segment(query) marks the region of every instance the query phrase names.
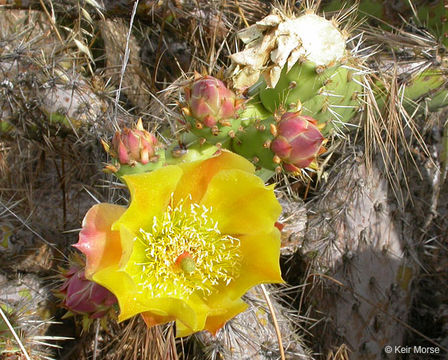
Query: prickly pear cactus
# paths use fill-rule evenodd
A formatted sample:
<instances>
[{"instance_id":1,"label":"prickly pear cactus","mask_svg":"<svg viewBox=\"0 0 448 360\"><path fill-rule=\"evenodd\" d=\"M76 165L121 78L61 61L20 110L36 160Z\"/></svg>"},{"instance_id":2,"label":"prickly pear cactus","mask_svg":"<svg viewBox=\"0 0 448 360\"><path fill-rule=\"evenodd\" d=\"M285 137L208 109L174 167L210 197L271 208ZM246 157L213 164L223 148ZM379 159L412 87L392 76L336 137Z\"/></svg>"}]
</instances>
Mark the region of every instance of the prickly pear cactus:
<instances>
[{"instance_id":1,"label":"prickly pear cactus","mask_svg":"<svg viewBox=\"0 0 448 360\"><path fill-rule=\"evenodd\" d=\"M310 298L313 310L325 313L325 330L318 328L316 334L319 338L320 350L326 352L343 344L347 345L351 353L350 359L379 359L385 345L395 346L403 344L406 328L403 324L409 314L411 302L411 282L416 276L416 266L410 258L411 244L406 245L405 240L394 222L393 214L398 211L394 198L388 198L388 185L381 172L376 166L368 170L359 158L344 160L345 164L338 168L338 176L333 171L333 178L323 189L325 196L319 196L314 203L308 204L316 215L309 218L302 249L313 262L313 268L316 272L312 277L318 285ZM404 250L408 245L408 253Z\"/></svg>"},{"instance_id":2,"label":"prickly pear cactus","mask_svg":"<svg viewBox=\"0 0 448 360\"><path fill-rule=\"evenodd\" d=\"M271 128L276 122L272 115L268 118L263 120L256 120L249 126L238 132L232 142L232 151L236 152L251 161L257 166L274 171L278 164L274 163L274 154L270 149L270 145L273 139L273 135L271 132Z\"/></svg>"},{"instance_id":3,"label":"prickly pear cactus","mask_svg":"<svg viewBox=\"0 0 448 360\"><path fill-rule=\"evenodd\" d=\"M361 108L361 104L363 97L363 79L362 72L347 65L342 65L326 80L324 86L319 89L319 94L308 100L302 104L302 114L314 117L322 128L322 131L325 136L335 133L342 136L350 130L354 125L351 121Z\"/></svg>"},{"instance_id":4,"label":"prickly pear cactus","mask_svg":"<svg viewBox=\"0 0 448 360\"><path fill-rule=\"evenodd\" d=\"M409 117L416 115L424 116L430 112L435 112L448 105L448 98L446 58L440 57L443 61L433 64L423 71L413 70L409 71L407 61L403 64L399 62L397 67L401 72L397 72L386 68L383 72L381 77L374 81L372 88L375 99L376 109L385 116L393 108L398 109L402 116ZM395 96L399 101L392 101Z\"/></svg>"},{"instance_id":5,"label":"prickly pear cactus","mask_svg":"<svg viewBox=\"0 0 448 360\"><path fill-rule=\"evenodd\" d=\"M151 171L160 167L164 162L164 150L158 151L159 146L158 141L155 135L145 130L140 118L136 125L131 129L126 127L120 131L116 131L111 146L106 142L102 141L103 147L110 155L115 162L106 166L106 169L114 173L119 177L126 175Z\"/></svg>"},{"instance_id":6,"label":"prickly pear cactus","mask_svg":"<svg viewBox=\"0 0 448 360\"><path fill-rule=\"evenodd\" d=\"M447 78L447 74L446 69L440 68L432 68L434 69L429 69L414 75L412 79L407 82L404 92L405 101L404 106L410 110L414 110L419 100L424 100L426 102L428 111L435 111L441 107L448 105Z\"/></svg>"},{"instance_id":7,"label":"prickly pear cactus","mask_svg":"<svg viewBox=\"0 0 448 360\"><path fill-rule=\"evenodd\" d=\"M340 29L336 20L328 20L308 10L300 16L289 16L276 9L268 16L239 33L240 38L246 45L243 50L231 56L233 67L231 72L233 88L246 96L246 101L236 100L232 91L219 81L209 76L197 78L186 90L187 106L183 109L185 117L190 126L190 133L196 137L193 143L217 143L247 158L260 168L270 171L284 171L288 173L299 173L302 168L318 165L313 162L320 150L324 138L337 134L344 135L351 127L351 122L362 105L364 74L360 69L361 61L346 48L347 32ZM286 113L294 113L308 119L309 129L317 127L310 143L299 145L302 135L293 141L288 135L288 149L279 147L277 129ZM301 132L293 129L294 137ZM297 154L304 149L304 154Z\"/></svg>"}]
</instances>

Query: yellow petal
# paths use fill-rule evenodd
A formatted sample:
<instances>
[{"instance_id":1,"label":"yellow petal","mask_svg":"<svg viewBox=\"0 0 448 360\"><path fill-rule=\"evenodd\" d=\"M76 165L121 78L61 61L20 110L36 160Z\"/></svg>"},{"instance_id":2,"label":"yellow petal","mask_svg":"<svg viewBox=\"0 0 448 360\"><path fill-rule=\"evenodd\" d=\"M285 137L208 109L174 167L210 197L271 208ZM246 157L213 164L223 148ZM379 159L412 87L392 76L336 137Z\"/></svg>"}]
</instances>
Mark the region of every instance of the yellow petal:
<instances>
[{"instance_id":1,"label":"yellow petal","mask_svg":"<svg viewBox=\"0 0 448 360\"><path fill-rule=\"evenodd\" d=\"M212 308L208 316L204 325L200 330L207 330L216 336L216 332L228 321L240 313L246 310L248 306L245 302L240 299L235 300L231 300L227 297L224 301L221 297L221 302L218 307ZM182 337L190 335L199 330L194 330L186 326L180 321L176 321L176 337Z\"/></svg>"},{"instance_id":2,"label":"yellow petal","mask_svg":"<svg viewBox=\"0 0 448 360\"><path fill-rule=\"evenodd\" d=\"M240 237L241 251L243 255L241 270L240 275L235 281L229 284L225 291L233 298L237 298L241 296L254 286L264 283L285 283L281 276L280 261L279 263L280 253L280 247L281 243L279 230L275 226L269 234L263 233L244 235Z\"/></svg>"},{"instance_id":3,"label":"yellow petal","mask_svg":"<svg viewBox=\"0 0 448 360\"><path fill-rule=\"evenodd\" d=\"M83 227L79 235L79 240L75 247L86 255L86 266L85 275L89 278L97 271L115 264L119 261L122 252L119 233L111 230L112 224L125 212L126 208L116 205L104 203L95 205L88 211L83 221Z\"/></svg>"},{"instance_id":4,"label":"yellow petal","mask_svg":"<svg viewBox=\"0 0 448 360\"><path fill-rule=\"evenodd\" d=\"M217 331L224 326L225 323L240 313L247 309L248 305L239 299L229 304L225 313L218 315L213 316L209 316L206 321L205 328L214 335L216 335ZM184 336L186 335L181 335Z\"/></svg>"},{"instance_id":5,"label":"yellow petal","mask_svg":"<svg viewBox=\"0 0 448 360\"><path fill-rule=\"evenodd\" d=\"M129 188L131 196L131 202L129 207L120 219L112 226L113 230L119 230L121 224L125 225L131 232L136 233L142 228L147 230L151 227L154 216L160 216L166 209L169 203L171 196L175 189L182 175L182 171L180 167L176 166L167 166L152 172L125 176L123 178Z\"/></svg>"},{"instance_id":6,"label":"yellow petal","mask_svg":"<svg viewBox=\"0 0 448 360\"><path fill-rule=\"evenodd\" d=\"M227 321L247 307L240 298L252 286L267 282L282 282L279 265L280 235L274 224L282 210L274 195L273 186L265 187L262 181L254 175L254 167L245 159L229 152L224 151L219 155L203 161L163 167L150 173L124 176L131 194L131 202L129 208L123 213L123 207L114 222L109 219L105 224L99 222L106 233L104 243L109 244L114 239L111 260L95 268L92 279L116 295L121 311L118 319L122 321L140 313L148 326L175 320L177 325L177 335L182 336L205 329L214 333ZM145 273L148 269L143 266L147 261L145 244L138 237L140 230L151 231L155 217L160 218L166 210L171 199L173 193L175 205L178 200L187 201L190 194L193 201L211 209L211 215L222 233L239 237L241 246L241 269L228 286L218 285L211 296L195 293L189 295L173 290L174 283L159 287L152 283L152 272ZM105 244L101 249L106 250Z\"/></svg>"},{"instance_id":7,"label":"yellow petal","mask_svg":"<svg viewBox=\"0 0 448 360\"><path fill-rule=\"evenodd\" d=\"M163 323L176 319L182 322L194 332L201 330L204 326L206 317L210 310L203 300L197 296L193 295L187 300L170 297L149 297L145 291L142 292L128 274L117 267L111 267L94 274L93 280L106 288L114 294L117 298L120 309L118 321L123 321L137 314L149 312L153 315L152 321L160 321Z\"/></svg>"},{"instance_id":8,"label":"yellow petal","mask_svg":"<svg viewBox=\"0 0 448 360\"><path fill-rule=\"evenodd\" d=\"M242 255L243 255L241 268L239 277L234 280L227 286L221 286L218 293L211 296L208 300L208 305L212 308L218 308L224 306L229 302L239 298L247 292L250 288L263 283L283 283L279 261L280 253L280 232L275 228L268 234L260 233L256 234L244 235L240 237L240 243Z\"/></svg>"},{"instance_id":9,"label":"yellow petal","mask_svg":"<svg viewBox=\"0 0 448 360\"><path fill-rule=\"evenodd\" d=\"M171 317L180 318L192 327L196 327L197 319L194 311L185 301L171 298L149 298L137 290L136 284L132 280L129 275L115 267L111 267L97 273L93 276L93 280L106 288L116 296L120 307L119 321L123 321L137 314L145 312L151 312L159 317Z\"/></svg>"},{"instance_id":10,"label":"yellow petal","mask_svg":"<svg viewBox=\"0 0 448 360\"><path fill-rule=\"evenodd\" d=\"M155 315L167 319L175 318L184 323L188 326L194 329L198 329L198 319L197 314L191 306L184 301L180 299L170 298L152 298L150 299L146 299L145 304L146 310Z\"/></svg>"},{"instance_id":11,"label":"yellow petal","mask_svg":"<svg viewBox=\"0 0 448 360\"><path fill-rule=\"evenodd\" d=\"M212 208L212 216L218 223L218 227L221 232L232 235L259 233L269 233L281 213L281 207L276 198L272 186L266 187L261 179L249 173L239 170L223 170L213 177L203 198L200 204Z\"/></svg>"},{"instance_id":12,"label":"yellow petal","mask_svg":"<svg viewBox=\"0 0 448 360\"><path fill-rule=\"evenodd\" d=\"M279 261L280 251L280 232L274 226L269 234L260 233L240 236L241 251L243 256L241 269L239 277L226 286L220 286L217 292L207 298L206 302L210 309L204 328L214 334L229 320L246 309L247 305L241 300L241 296L245 294L250 288L263 283L283 283ZM192 329L187 327L182 324L177 323L176 336L187 336L194 332Z\"/></svg>"},{"instance_id":13,"label":"yellow petal","mask_svg":"<svg viewBox=\"0 0 448 360\"><path fill-rule=\"evenodd\" d=\"M147 311L147 308L139 301L141 296L142 295L137 294L136 287L131 278L124 272L119 270L118 266L114 266L101 270L93 275L92 279L99 284L111 291L117 298L120 309L119 321L122 321L142 312Z\"/></svg>"},{"instance_id":14,"label":"yellow petal","mask_svg":"<svg viewBox=\"0 0 448 360\"><path fill-rule=\"evenodd\" d=\"M231 152L223 150L220 155L201 161L197 161L189 163L185 163L178 165L183 169L184 173L179 183L180 186L176 189L175 196L176 201L187 198L188 195L191 194L193 202L199 203L207 189L211 179L218 173L223 170L234 169L239 169L246 172L253 173L255 170L253 165L249 161L242 157Z\"/></svg>"},{"instance_id":15,"label":"yellow petal","mask_svg":"<svg viewBox=\"0 0 448 360\"><path fill-rule=\"evenodd\" d=\"M204 301L202 297L201 297L196 294L192 294L188 299L188 303L194 312L196 316L196 322L194 325L190 322L185 321L185 319L181 317L176 317L176 336L179 337L186 336L195 332L204 330L205 325L207 317L210 313L215 311L215 309L211 309Z\"/></svg>"},{"instance_id":16,"label":"yellow petal","mask_svg":"<svg viewBox=\"0 0 448 360\"><path fill-rule=\"evenodd\" d=\"M194 333L196 331L194 331L190 328L186 326L181 322L180 321L176 321L176 337L182 337L190 335Z\"/></svg>"},{"instance_id":17,"label":"yellow petal","mask_svg":"<svg viewBox=\"0 0 448 360\"><path fill-rule=\"evenodd\" d=\"M149 312L145 312L141 314L141 315L145 323L148 327L165 324L165 323L176 320L174 316L162 316Z\"/></svg>"},{"instance_id":18,"label":"yellow petal","mask_svg":"<svg viewBox=\"0 0 448 360\"><path fill-rule=\"evenodd\" d=\"M136 234L132 232L124 225L120 223L119 226L119 230L120 238L122 253L118 265L120 269L123 269L124 267L127 263L128 262L133 250L136 237Z\"/></svg>"},{"instance_id":19,"label":"yellow petal","mask_svg":"<svg viewBox=\"0 0 448 360\"><path fill-rule=\"evenodd\" d=\"M188 300L188 304L195 314L196 318L196 322L194 325L190 322L185 321L185 316L178 316L176 319L176 336L187 336L185 335L178 335L177 327L179 326L184 329L184 331L189 333L189 334L203 330L205 325L206 319L209 313L213 311L204 301L203 298L193 293Z\"/></svg>"}]
</instances>

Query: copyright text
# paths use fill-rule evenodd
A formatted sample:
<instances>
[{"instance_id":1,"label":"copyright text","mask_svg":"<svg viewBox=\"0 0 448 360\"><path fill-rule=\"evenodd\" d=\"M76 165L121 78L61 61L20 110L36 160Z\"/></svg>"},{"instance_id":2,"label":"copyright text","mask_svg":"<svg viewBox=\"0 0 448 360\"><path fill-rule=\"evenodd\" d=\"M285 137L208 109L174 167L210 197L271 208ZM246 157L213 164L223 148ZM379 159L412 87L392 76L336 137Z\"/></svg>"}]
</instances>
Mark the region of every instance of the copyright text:
<instances>
[{"instance_id":1,"label":"copyright text","mask_svg":"<svg viewBox=\"0 0 448 360\"><path fill-rule=\"evenodd\" d=\"M440 354L440 349L439 347L423 346L419 345L411 346L401 346L399 345L393 346L388 345L384 347L384 350L386 354Z\"/></svg>"}]
</instances>

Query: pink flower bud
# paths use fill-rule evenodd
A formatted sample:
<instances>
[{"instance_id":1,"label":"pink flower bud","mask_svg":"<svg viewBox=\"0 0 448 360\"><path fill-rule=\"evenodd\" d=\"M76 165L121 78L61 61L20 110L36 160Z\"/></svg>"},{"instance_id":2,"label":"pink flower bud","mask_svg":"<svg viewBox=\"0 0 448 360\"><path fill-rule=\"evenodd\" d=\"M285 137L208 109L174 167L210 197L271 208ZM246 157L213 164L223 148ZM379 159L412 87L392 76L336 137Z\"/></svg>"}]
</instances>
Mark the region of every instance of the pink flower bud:
<instances>
[{"instance_id":1,"label":"pink flower bud","mask_svg":"<svg viewBox=\"0 0 448 360\"><path fill-rule=\"evenodd\" d=\"M91 319L100 318L106 315L113 305L117 303L117 300L115 296L105 288L96 283L86 279L84 271L85 270L73 265L67 272L67 273L63 275L66 279L59 291L63 298L62 306L73 313L85 315Z\"/></svg>"},{"instance_id":2,"label":"pink flower bud","mask_svg":"<svg viewBox=\"0 0 448 360\"><path fill-rule=\"evenodd\" d=\"M324 138L316 126L316 120L308 116L299 115L299 113L288 112L283 114L279 122L276 127L277 135L271 144L271 149L283 162L283 166L286 171L292 172L296 172L301 168L307 167L316 157L321 147Z\"/></svg>"},{"instance_id":3,"label":"pink flower bud","mask_svg":"<svg viewBox=\"0 0 448 360\"><path fill-rule=\"evenodd\" d=\"M110 154L117 158L120 164L135 165L133 164L140 163L144 165L151 161L155 154L157 144L157 140L155 136L144 129L140 119L137 125L134 129L124 128L121 132L117 131L114 136L112 142L113 150Z\"/></svg>"},{"instance_id":4,"label":"pink flower bud","mask_svg":"<svg viewBox=\"0 0 448 360\"><path fill-rule=\"evenodd\" d=\"M186 99L188 107L188 111L193 118L198 122L203 125L210 128L217 125L218 122L234 117L240 104L234 92L227 88L223 82L209 75L198 78L190 86L185 89Z\"/></svg>"}]
</instances>

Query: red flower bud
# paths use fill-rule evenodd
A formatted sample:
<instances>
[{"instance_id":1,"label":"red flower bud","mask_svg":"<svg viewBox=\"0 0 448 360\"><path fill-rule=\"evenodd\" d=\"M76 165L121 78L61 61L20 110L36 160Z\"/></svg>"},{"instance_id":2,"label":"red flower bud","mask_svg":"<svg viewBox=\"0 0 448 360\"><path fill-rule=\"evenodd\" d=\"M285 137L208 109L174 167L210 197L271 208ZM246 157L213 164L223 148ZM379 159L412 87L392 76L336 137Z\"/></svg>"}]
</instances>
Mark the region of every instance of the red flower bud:
<instances>
[{"instance_id":1,"label":"red flower bud","mask_svg":"<svg viewBox=\"0 0 448 360\"><path fill-rule=\"evenodd\" d=\"M271 144L271 149L283 162L283 166L286 171L292 172L296 172L301 168L305 168L314 160L320 149L324 138L316 126L316 120L308 116L299 115L298 113L286 112L281 118L276 127L277 135Z\"/></svg>"},{"instance_id":2,"label":"red flower bud","mask_svg":"<svg viewBox=\"0 0 448 360\"><path fill-rule=\"evenodd\" d=\"M211 76L206 75L196 80L190 86L185 89L185 93L189 114L198 122L207 127L211 128L224 120L234 117L240 104L234 92L227 88L223 82Z\"/></svg>"},{"instance_id":3,"label":"red flower bud","mask_svg":"<svg viewBox=\"0 0 448 360\"><path fill-rule=\"evenodd\" d=\"M117 131L114 136L112 142L113 148L111 152L111 155L117 158L120 164L134 165L136 163L140 163L144 165L151 161L151 160L155 155L157 140L155 136L144 129L140 119L135 129L124 128L121 132Z\"/></svg>"},{"instance_id":4,"label":"red flower bud","mask_svg":"<svg viewBox=\"0 0 448 360\"><path fill-rule=\"evenodd\" d=\"M84 270L76 266L73 266L63 275L66 279L59 291L63 298L62 306L73 313L85 315L92 319L100 318L106 315L113 305L117 303L116 297L104 287L85 278Z\"/></svg>"}]
</instances>

